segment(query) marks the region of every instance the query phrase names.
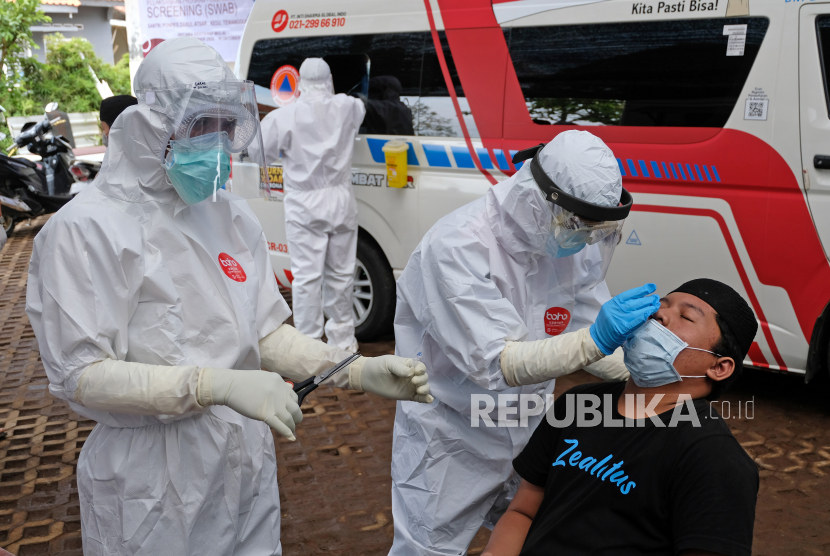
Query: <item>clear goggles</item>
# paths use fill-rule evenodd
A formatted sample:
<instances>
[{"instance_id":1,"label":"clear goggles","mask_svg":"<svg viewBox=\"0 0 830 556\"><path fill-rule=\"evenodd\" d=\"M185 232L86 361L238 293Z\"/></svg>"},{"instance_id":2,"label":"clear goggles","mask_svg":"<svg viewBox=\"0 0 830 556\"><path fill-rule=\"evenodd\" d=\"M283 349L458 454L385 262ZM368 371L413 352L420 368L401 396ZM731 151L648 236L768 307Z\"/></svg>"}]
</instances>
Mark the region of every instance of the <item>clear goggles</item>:
<instances>
[{"instance_id":1,"label":"clear goggles","mask_svg":"<svg viewBox=\"0 0 830 556\"><path fill-rule=\"evenodd\" d=\"M190 150L215 148L219 141L228 153L240 153L255 141L259 133L259 114L253 81L230 81L226 82L201 82L186 86L164 89L137 90L136 94L140 103L149 105L164 113L173 120L173 133L171 138L183 148Z\"/></svg>"},{"instance_id":2,"label":"clear goggles","mask_svg":"<svg viewBox=\"0 0 830 556\"><path fill-rule=\"evenodd\" d=\"M553 214L551 225L551 232L559 246L565 249L571 249L583 245L594 245L606 242L616 246L621 239L624 220L597 222L584 219L558 206L548 202Z\"/></svg>"},{"instance_id":3,"label":"clear goggles","mask_svg":"<svg viewBox=\"0 0 830 556\"><path fill-rule=\"evenodd\" d=\"M220 188L245 198L270 197L271 193L259 122L259 113L253 81L229 81L225 82L200 82L176 88L135 90L140 104L146 104L169 118L173 123L169 149L162 154L162 161L174 186L188 205L212 197L215 201Z\"/></svg>"}]
</instances>

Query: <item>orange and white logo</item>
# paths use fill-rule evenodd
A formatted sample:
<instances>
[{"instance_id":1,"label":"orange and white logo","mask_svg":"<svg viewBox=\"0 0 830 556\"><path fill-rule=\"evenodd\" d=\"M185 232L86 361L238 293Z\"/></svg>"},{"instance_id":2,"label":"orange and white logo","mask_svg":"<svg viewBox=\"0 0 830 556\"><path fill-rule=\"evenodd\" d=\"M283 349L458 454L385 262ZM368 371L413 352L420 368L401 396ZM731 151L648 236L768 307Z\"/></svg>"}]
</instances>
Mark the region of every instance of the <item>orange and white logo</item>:
<instances>
[{"instance_id":1,"label":"orange and white logo","mask_svg":"<svg viewBox=\"0 0 830 556\"><path fill-rule=\"evenodd\" d=\"M299 73L296 68L290 65L284 65L277 69L272 78L270 88L273 100L280 106L284 106L290 104L295 101L299 93L298 87L299 79Z\"/></svg>"},{"instance_id":2,"label":"orange and white logo","mask_svg":"<svg viewBox=\"0 0 830 556\"><path fill-rule=\"evenodd\" d=\"M218 260L223 271L229 278L237 282L245 282L247 278L245 271L235 259L226 253L220 253Z\"/></svg>"},{"instance_id":3,"label":"orange and white logo","mask_svg":"<svg viewBox=\"0 0 830 556\"><path fill-rule=\"evenodd\" d=\"M555 336L561 334L567 327L571 318L571 314L567 309L559 307L551 307L545 313L545 331L548 335Z\"/></svg>"}]
</instances>

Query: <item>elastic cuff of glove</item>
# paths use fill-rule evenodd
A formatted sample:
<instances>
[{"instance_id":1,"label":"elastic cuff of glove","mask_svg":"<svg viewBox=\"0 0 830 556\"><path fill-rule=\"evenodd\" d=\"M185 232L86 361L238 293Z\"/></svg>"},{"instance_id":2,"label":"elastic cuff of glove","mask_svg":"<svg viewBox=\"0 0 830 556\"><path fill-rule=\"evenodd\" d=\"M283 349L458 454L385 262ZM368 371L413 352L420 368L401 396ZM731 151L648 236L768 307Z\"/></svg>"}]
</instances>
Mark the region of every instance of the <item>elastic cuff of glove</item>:
<instances>
[{"instance_id":1,"label":"elastic cuff of glove","mask_svg":"<svg viewBox=\"0 0 830 556\"><path fill-rule=\"evenodd\" d=\"M592 324L589 329L590 335L595 344L603 354L603 355L608 356L612 354L615 350L614 348L609 349L604 346L599 339L595 331L596 324Z\"/></svg>"},{"instance_id":2,"label":"elastic cuff of glove","mask_svg":"<svg viewBox=\"0 0 830 556\"><path fill-rule=\"evenodd\" d=\"M209 368L200 368L197 390L197 400L200 406L206 407L214 405L211 395L211 374Z\"/></svg>"},{"instance_id":3,"label":"elastic cuff of glove","mask_svg":"<svg viewBox=\"0 0 830 556\"><path fill-rule=\"evenodd\" d=\"M361 375L362 369L366 361L366 357L361 357L349 366L348 373L348 387L350 390L363 391L361 384Z\"/></svg>"}]
</instances>

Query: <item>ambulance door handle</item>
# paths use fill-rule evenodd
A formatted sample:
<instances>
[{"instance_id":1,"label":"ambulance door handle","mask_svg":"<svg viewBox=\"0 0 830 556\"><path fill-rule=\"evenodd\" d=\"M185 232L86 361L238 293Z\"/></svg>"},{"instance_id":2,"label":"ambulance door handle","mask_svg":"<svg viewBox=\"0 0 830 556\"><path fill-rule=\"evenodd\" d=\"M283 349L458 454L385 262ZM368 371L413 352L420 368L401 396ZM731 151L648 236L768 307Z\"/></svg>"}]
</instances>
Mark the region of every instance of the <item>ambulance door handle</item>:
<instances>
[{"instance_id":1,"label":"ambulance door handle","mask_svg":"<svg viewBox=\"0 0 830 556\"><path fill-rule=\"evenodd\" d=\"M813 160L814 168L819 169L830 169L830 156L824 155L815 155Z\"/></svg>"}]
</instances>

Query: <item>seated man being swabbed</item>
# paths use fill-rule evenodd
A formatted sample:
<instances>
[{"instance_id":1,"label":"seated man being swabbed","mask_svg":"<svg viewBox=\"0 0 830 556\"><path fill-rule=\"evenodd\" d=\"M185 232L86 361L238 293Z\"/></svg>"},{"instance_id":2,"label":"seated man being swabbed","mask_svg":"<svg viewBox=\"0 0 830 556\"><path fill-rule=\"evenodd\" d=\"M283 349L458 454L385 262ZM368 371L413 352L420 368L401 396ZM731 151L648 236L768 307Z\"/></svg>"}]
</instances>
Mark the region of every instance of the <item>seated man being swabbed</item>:
<instances>
[{"instance_id":1,"label":"seated man being swabbed","mask_svg":"<svg viewBox=\"0 0 830 556\"><path fill-rule=\"evenodd\" d=\"M715 280L699 279L688 282L661 299L660 309L622 345L631 381L577 386L556 400L513 465L523 480L506 513L495 526L484 556L607 554L612 555L750 555L759 478L756 465L738 443L721 417L705 401L717 398L736 379L757 330L757 322L748 304L733 288ZM602 422L580 423L580 405L591 406ZM596 400L587 405L586 397Z\"/></svg>"}]
</instances>

